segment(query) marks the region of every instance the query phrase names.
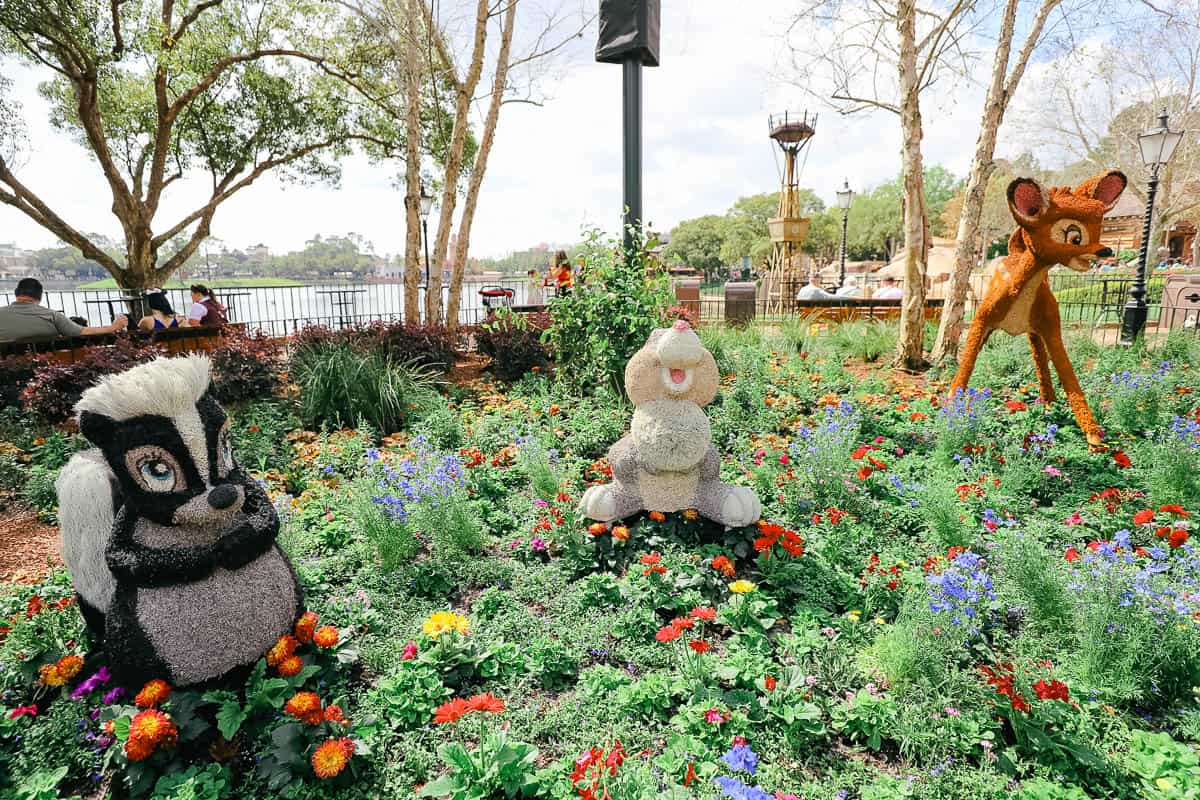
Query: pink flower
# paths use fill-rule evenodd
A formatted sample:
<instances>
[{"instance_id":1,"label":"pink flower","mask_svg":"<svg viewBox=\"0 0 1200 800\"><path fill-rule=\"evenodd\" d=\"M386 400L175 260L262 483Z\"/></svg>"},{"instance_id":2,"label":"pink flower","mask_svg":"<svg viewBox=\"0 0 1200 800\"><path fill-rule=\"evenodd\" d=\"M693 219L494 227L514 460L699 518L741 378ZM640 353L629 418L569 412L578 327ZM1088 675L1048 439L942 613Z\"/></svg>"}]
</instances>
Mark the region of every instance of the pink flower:
<instances>
[{"instance_id":1,"label":"pink flower","mask_svg":"<svg viewBox=\"0 0 1200 800\"><path fill-rule=\"evenodd\" d=\"M410 640L403 649L401 660L406 661L414 660L418 654L418 647L416 643Z\"/></svg>"},{"instance_id":2,"label":"pink flower","mask_svg":"<svg viewBox=\"0 0 1200 800\"><path fill-rule=\"evenodd\" d=\"M722 724L728 720L728 716L715 708L710 708L705 713L705 722L712 724Z\"/></svg>"},{"instance_id":3,"label":"pink flower","mask_svg":"<svg viewBox=\"0 0 1200 800\"><path fill-rule=\"evenodd\" d=\"M1055 467L1051 465L1047 465L1043 470L1044 473L1052 477L1056 478L1061 477L1061 471Z\"/></svg>"},{"instance_id":4,"label":"pink flower","mask_svg":"<svg viewBox=\"0 0 1200 800\"><path fill-rule=\"evenodd\" d=\"M1072 515L1065 519L1065 524L1069 526L1076 526L1085 524L1079 512L1075 511Z\"/></svg>"}]
</instances>

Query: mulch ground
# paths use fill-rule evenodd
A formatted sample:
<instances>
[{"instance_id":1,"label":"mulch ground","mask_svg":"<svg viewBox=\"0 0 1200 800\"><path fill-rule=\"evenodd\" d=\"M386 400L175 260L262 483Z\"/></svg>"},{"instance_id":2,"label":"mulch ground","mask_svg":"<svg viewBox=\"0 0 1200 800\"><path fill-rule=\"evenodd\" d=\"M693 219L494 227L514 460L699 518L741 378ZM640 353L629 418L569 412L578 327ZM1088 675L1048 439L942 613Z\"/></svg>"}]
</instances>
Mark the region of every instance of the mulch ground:
<instances>
[{"instance_id":1,"label":"mulch ground","mask_svg":"<svg viewBox=\"0 0 1200 800\"><path fill-rule=\"evenodd\" d=\"M38 522L36 512L14 509L10 508L0 512L0 583L36 583L49 574L51 567L62 563L60 554L58 528Z\"/></svg>"}]
</instances>

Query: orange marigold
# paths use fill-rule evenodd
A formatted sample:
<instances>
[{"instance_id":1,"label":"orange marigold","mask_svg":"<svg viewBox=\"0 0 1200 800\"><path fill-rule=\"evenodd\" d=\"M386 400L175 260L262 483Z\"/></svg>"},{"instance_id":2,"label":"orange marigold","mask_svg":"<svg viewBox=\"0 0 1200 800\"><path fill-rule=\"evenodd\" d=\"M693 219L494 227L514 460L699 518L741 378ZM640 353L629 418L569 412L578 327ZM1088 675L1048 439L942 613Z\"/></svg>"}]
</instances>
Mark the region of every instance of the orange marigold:
<instances>
[{"instance_id":1,"label":"orange marigold","mask_svg":"<svg viewBox=\"0 0 1200 800\"><path fill-rule=\"evenodd\" d=\"M339 634L336 628L332 626L324 626L314 631L313 636L313 643L322 648L328 648L336 646L339 641Z\"/></svg>"},{"instance_id":2,"label":"orange marigold","mask_svg":"<svg viewBox=\"0 0 1200 800\"><path fill-rule=\"evenodd\" d=\"M146 709L135 715L130 722L129 735L125 745L125 752L130 761L140 761L150 756L159 746L170 747L177 741L178 729L168 715L156 709Z\"/></svg>"},{"instance_id":3,"label":"orange marigold","mask_svg":"<svg viewBox=\"0 0 1200 800\"><path fill-rule=\"evenodd\" d=\"M281 677L291 677L299 673L303 666L303 661L299 656L293 655L283 660L278 666L278 671Z\"/></svg>"},{"instance_id":4,"label":"orange marigold","mask_svg":"<svg viewBox=\"0 0 1200 800\"><path fill-rule=\"evenodd\" d=\"M299 645L298 639L290 635L285 635L280 637L276 644L270 649L266 655L266 659L268 666L277 667L281 662L294 654Z\"/></svg>"},{"instance_id":5,"label":"orange marigold","mask_svg":"<svg viewBox=\"0 0 1200 800\"><path fill-rule=\"evenodd\" d=\"M66 655L53 664L42 665L39 670L39 675L42 683L47 686L54 687L63 686L69 682L81 671L83 664L83 659L76 655Z\"/></svg>"},{"instance_id":6,"label":"orange marigold","mask_svg":"<svg viewBox=\"0 0 1200 800\"><path fill-rule=\"evenodd\" d=\"M297 693L285 703L284 709L285 713L310 725L320 724L323 720L322 706L320 698L315 692L303 691Z\"/></svg>"},{"instance_id":7,"label":"orange marigold","mask_svg":"<svg viewBox=\"0 0 1200 800\"><path fill-rule=\"evenodd\" d=\"M325 708L323 714L325 722L348 724L344 717L343 709L337 705L330 705Z\"/></svg>"},{"instance_id":8,"label":"orange marigold","mask_svg":"<svg viewBox=\"0 0 1200 800\"><path fill-rule=\"evenodd\" d=\"M656 511L652 511L648 514L650 519L656 522L664 522L666 518L662 512Z\"/></svg>"},{"instance_id":9,"label":"orange marigold","mask_svg":"<svg viewBox=\"0 0 1200 800\"><path fill-rule=\"evenodd\" d=\"M156 707L166 700L170 695L171 687L165 680L155 679L146 683L134 699L135 705L144 709Z\"/></svg>"},{"instance_id":10,"label":"orange marigold","mask_svg":"<svg viewBox=\"0 0 1200 800\"><path fill-rule=\"evenodd\" d=\"M295 624L294 631L295 638L302 643L307 643L311 641L315 629L319 618L315 612L310 611L306 611Z\"/></svg>"},{"instance_id":11,"label":"orange marigold","mask_svg":"<svg viewBox=\"0 0 1200 800\"><path fill-rule=\"evenodd\" d=\"M312 756L311 761L315 775L322 780L334 777L344 770L355 750L355 746L352 739L347 738L325 740L315 750Z\"/></svg>"}]
</instances>

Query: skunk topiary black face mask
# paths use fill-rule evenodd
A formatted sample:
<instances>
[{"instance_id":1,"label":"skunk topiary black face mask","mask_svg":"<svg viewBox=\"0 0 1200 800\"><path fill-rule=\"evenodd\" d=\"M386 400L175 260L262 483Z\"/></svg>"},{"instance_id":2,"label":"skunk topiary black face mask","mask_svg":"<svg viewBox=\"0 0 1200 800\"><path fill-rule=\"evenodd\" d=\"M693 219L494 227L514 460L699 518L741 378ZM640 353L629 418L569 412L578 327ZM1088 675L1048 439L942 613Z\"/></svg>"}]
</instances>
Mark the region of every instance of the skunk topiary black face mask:
<instances>
[{"instance_id":1,"label":"skunk topiary black face mask","mask_svg":"<svg viewBox=\"0 0 1200 800\"><path fill-rule=\"evenodd\" d=\"M228 419L208 390L210 365L206 357L160 359L107 378L84 394L76 408L82 433L97 448L74 456L57 481L64 556L93 636L102 642L115 676L128 686L161 677L176 685L203 683L255 662L289 629L300 612L301 593L290 563L274 543L280 522L263 489L234 463Z\"/></svg>"}]
</instances>

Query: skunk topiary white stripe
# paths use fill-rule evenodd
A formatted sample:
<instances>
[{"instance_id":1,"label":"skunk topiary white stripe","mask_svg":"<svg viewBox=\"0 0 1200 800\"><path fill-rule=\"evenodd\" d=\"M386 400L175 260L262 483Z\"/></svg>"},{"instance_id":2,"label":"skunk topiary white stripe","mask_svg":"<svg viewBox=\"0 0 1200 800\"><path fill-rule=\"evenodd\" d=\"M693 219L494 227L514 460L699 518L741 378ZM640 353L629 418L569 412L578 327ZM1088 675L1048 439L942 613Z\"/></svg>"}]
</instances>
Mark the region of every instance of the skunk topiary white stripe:
<instances>
[{"instance_id":1,"label":"skunk topiary white stripe","mask_svg":"<svg viewBox=\"0 0 1200 800\"><path fill-rule=\"evenodd\" d=\"M115 580L107 566L105 552L112 533L114 519L112 489L113 475L99 450L93 449L75 454L60 473L55 484L58 496L60 528L62 539L62 557L71 574L77 591L84 600L103 613L108 613L115 589Z\"/></svg>"},{"instance_id":2,"label":"skunk topiary white stripe","mask_svg":"<svg viewBox=\"0 0 1200 800\"><path fill-rule=\"evenodd\" d=\"M121 373L105 377L95 386L85 391L75 409L77 416L85 411L102 415L114 421L122 421L145 415L172 417L191 411L207 389L210 381L210 362L207 356L191 355L177 358L159 358Z\"/></svg>"}]
</instances>

